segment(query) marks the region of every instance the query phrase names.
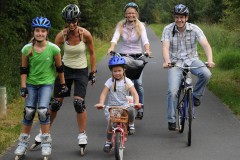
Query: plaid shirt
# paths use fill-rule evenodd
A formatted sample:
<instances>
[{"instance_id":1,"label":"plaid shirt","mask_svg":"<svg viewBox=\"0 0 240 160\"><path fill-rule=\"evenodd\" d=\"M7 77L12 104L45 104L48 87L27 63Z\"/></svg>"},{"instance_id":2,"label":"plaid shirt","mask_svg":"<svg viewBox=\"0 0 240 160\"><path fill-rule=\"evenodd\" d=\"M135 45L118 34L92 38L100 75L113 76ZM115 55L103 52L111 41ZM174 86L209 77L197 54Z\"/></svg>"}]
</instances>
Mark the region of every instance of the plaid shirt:
<instances>
[{"instance_id":1,"label":"plaid shirt","mask_svg":"<svg viewBox=\"0 0 240 160\"><path fill-rule=\"evenodd\" d=\"M197 39L198 41L202 38L206 38L202 30L196 25L187 22L186 24L186 28L181 37L180 33L175 25L175 23L172 23L166 26L163 31L161 41L168 41L170 42L170 46L169 50L170 58L172 62L182 62L188 65L190 65L193 61L198 59L197 46Z\"/></svg>"}]
</instances>

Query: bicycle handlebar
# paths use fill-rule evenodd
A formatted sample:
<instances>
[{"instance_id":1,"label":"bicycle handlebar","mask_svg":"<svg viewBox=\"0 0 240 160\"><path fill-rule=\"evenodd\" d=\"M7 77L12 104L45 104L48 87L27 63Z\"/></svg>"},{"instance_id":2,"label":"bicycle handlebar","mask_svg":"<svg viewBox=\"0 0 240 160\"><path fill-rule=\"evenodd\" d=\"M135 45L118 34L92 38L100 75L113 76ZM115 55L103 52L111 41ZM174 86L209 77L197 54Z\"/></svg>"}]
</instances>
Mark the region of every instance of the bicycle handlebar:
<instances>
[{"instance_id":1,"label":"bicycle handlebar","mask_svg":"<svg viewBox=\"0 0 240 160\"><path fill-rule=\"evenodd\" d=\"M138 107L144 105L142 104L138 103L140 104L129 104L129 107L134 107L136 109L141 109ZM106 106L107 105L101 104L95 104L95 107L98 109L104 109ZM110 108L112 107L114 106L110 106Z\"/></svg>"},{"instance_id":2,"label":"bicycle handlebar","mask_svg":"<svg viewBox=\"0 0 240 160\"><path fill-rule=\"evenodd\" d=\"M143 56L150 58L155 58L153 56L149 56L146 52L133 54L126 54L113 51L111 51L110 54L111 55L115 56L113 55L123 56L130 56L139 55L143 55L139 57L137 58L141 58Z\"/></svg>"}]
</instances>

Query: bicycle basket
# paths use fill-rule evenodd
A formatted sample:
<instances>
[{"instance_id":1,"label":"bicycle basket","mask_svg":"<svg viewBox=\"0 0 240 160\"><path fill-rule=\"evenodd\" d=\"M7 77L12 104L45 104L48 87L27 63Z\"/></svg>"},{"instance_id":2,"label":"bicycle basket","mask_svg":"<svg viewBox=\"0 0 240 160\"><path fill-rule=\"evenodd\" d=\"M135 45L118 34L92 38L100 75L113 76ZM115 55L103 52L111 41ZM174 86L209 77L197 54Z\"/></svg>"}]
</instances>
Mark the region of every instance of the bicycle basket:
<instances>
[{"instance_id":1,"label":"bicycle basket","mask_svg":"<svg viewBox=\"0 0 240 160\"><path fill-rule=\"evenodd\" d=\"M122 57L126 60L126 69L125 74L126 72L126 77L127 77L133 80L136 79L138 79L140 76L146 63L144 59L135 60L134 58L130 57L124 57L126 56Z\"/></svg>"},{"instance_id":2,"label":"bicycle basket","mask_svg":"<svg viewBox=\"0 0 240 160\"><path fill-rule=\"evenodd\" d=\"M113 122L128 123L128 111L125 109L121 107L112 107L109 109L110 115L110 121Z\"/></svg>"}]
</instances>

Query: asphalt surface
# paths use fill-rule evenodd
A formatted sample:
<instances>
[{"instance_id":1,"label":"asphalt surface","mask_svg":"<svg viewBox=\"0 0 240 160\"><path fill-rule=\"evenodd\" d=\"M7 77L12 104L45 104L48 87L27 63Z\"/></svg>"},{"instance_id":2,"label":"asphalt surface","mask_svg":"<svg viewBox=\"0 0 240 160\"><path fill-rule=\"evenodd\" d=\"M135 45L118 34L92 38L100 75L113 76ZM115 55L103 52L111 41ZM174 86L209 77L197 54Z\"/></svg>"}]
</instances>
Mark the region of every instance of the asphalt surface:
<instances>
[{"instance_id":1,"label":"asphalt surface","mask_svg":"<svg viewBox=\"0 0 240 160\"><path fill-rule=\"evenodd\" d=\"M135 122L136 130L136 135L129 136L124 153L124 160L190 160L236 160L240 159L240 122L226 106L215 96L207 89L201 105L195 109L196 117L193 122L192 133L192 144L189 148L187 145L187 132L180 134L174 131L168 131L167 126L166 111L167 95L167 70L162 69L162 56L161 52L160 39L156 37L154 33L148 28L147 30L154 58L150 59L144 70L144 75L143 79L145 91L145 110L143 120L139 120ZM97 110L94 106L98 101L99 96L105 82L111 74L107 66L109 56L106 56L97 66L98 71L97 76L98 80L95 86L89 86L86 98L86 103L88 114L87 128L88 142L86 152L84 156L80 156L77 137L78 135L78 129L76 121L76 114L72 102L73 98L66 98L57 118L52 126L51 133L53 139L51 160L114 160L114 152L107 154L102 151L106 136L105 132L106 128L106 122L103 111ZM15 158L14 151L17 145L17 142L0 157L1 160L10 160ZM41 150L35 151L28 151L25 160L38 160L42 159ZM33 128L31 134L31 145L34 141L34 138L40 129L37 123Z\"/></svg>"}]
</instances>

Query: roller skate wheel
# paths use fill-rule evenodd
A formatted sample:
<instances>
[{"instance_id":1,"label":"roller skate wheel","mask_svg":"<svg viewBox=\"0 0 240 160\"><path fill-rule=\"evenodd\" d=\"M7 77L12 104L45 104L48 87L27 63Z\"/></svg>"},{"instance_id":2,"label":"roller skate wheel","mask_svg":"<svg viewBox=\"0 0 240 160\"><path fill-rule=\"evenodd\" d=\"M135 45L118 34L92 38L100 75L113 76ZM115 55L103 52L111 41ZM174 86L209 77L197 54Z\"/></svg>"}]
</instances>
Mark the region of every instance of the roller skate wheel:
<instances>
[{"instance_id":1,"label":"roller skate wheel","mask_svg":"<svg viewBox=\"0 0 240 160\"><path fill-rule=\"evenodd\" d=\"M48 156L44 156L43 160L48 160L50 158Z\"/></svg>"},{"instance_id":2,"label":"roller skate wheel","mask_svg":"<svg viewBox=\"0 0 240 160\"><path fill-rule=\"evenodd\" d=\"M24 155L17 155L16 157L15 155L15 160L21 160L22 159Z\"/></svg>"},{"instance_id":3,"label":"roller skate wheel","mask_svg":"<svg viewBox=\"0 0 240 160\"><path fill-rule=\"evenodd\" d=\"M32 151L36 150L40 148L40 144L37 144L36 143L32 144L32 145L29 149Z\"/></svg>"}]
</instances>

